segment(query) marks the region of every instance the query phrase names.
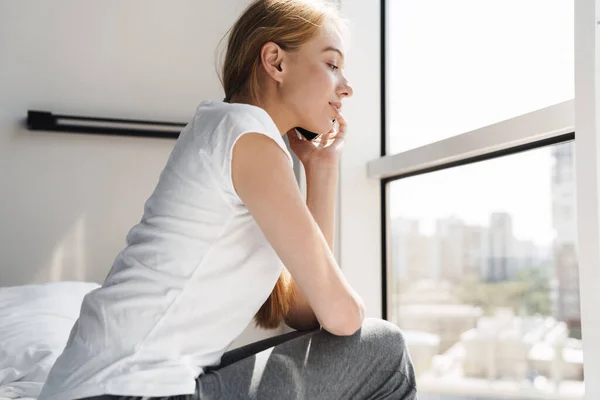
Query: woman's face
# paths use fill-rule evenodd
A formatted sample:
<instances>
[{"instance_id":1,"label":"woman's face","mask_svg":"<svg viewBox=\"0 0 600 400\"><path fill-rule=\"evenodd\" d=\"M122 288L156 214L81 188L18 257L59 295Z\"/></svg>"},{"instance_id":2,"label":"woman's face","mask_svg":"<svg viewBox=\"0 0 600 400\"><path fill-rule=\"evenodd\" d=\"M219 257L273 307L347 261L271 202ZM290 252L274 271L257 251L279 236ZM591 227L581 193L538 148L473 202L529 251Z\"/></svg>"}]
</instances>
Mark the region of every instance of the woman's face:
<instances>
[{"instance_id":1,"label":"woman's face","mask_svg":"<svg viewBox=\"0 0 600 400\"><path fill-rule=\"evenodd\" d=\"M325 133L331 130L335 116L335 111L333 107L341 108L343 99L352 95L353 91L343 73L345 49L342 37L336 28L321 28L320 33L310 41L304 44L296 51L287 53L288 59L284 64L285 77L280 84L280 92L286 106L297 121L298 126L320 134Z\"/></svg>"}]
</instances>

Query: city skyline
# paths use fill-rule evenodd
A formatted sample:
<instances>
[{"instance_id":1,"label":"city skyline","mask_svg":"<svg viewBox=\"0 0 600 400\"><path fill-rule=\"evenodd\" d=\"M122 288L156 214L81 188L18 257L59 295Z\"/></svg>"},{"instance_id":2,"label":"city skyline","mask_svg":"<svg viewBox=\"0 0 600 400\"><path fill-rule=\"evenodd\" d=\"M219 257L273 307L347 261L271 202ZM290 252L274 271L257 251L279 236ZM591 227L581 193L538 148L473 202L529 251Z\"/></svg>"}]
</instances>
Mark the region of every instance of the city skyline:
<instances>
[{"instance_id":1,"label":"city skyline","mask_svg":"<svg viewBox=\"0 0 600 400\"><path fill-rule=\"evenodd\" d=\"M490 223L485 225L470 225L459 219L453 218L435 219L435 231L427 235L417 230L420 220L398 217L392 219L391 246L391 261L394 277L401 280L414 281L420 279L432 279L436 281L450 281L455 282L475 277L483 281L504 281L514 279L520 270L531 268L541 268L553 260L553 246L540 246L531 241L517 238L512 230L512 218L510 214L495 213L489 216ZM503 271L493 270L501 267Z\"/></svg>"},{"instance_id":2,"label":"city skyline","mask_svg":"<svg viewBox=\"0 0 600 400\"><path fill-rule=\"evenodd\" d=\"M455 217L470 225L486 226L492 213L503 212L510 214L513 218L514 234L518 239L534 241L537 245L550 245L556 235L552 223L552 161L551 148L547 147L491 160L402 179L390 183L390 215L392 219L399 217L419 220L424 234L432 234L436 220Z\"/></svg>"}]
</instances>

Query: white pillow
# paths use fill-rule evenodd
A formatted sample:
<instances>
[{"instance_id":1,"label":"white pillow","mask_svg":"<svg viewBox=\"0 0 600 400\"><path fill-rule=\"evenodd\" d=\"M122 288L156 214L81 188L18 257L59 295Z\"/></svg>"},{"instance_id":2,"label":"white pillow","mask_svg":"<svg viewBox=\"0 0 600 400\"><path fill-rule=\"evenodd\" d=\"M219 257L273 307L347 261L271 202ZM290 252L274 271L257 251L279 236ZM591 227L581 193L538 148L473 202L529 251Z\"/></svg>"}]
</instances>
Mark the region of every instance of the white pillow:
<instances>
[{"instance_id":1,"label":"white pillow","mask_svg":"<svg viewBox=\"0 0 600 400\"><path fill-rule=\"evenodd\" d=\"M37 398L52 366L64 348L73 325L78 318L83 297L89 292L99 287L97 283L81 282L57 282L41 284L0 288L0 399L10 399Z\"/></svg>"}]
</instances>

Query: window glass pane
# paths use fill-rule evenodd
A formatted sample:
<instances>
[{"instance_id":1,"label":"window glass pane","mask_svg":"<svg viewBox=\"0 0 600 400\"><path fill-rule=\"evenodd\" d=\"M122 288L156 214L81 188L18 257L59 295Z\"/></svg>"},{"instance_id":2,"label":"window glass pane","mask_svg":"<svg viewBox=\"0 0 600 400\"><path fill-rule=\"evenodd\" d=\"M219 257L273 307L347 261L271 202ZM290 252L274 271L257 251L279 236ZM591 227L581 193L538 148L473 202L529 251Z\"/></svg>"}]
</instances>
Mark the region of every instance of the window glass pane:
<instances>
[{"instance_id":1,"label":"window glass pane","mask_svg":"<svg viewBox=\"0 0 600 400\"><path fill-rule=\"evenodd\" d=\"M578 265L576 246L576 214L574 160L574 146L571 142L395 181L389 184L390 241L388 319L405 331L418 378L423 399L579 399L584 393Z\"/></svg>"},{"instance_id":2,"label":"window glass pane","mask_svg":"<svg viewBox=\"0 0 600 400\"><path fill-rule=\"evenodd\" d=\"M574 95L574 0L453 0L386 0L386 49L387 129L389 152L393 154L430 143L571 99Z\"/></svg>"}]
</instances>

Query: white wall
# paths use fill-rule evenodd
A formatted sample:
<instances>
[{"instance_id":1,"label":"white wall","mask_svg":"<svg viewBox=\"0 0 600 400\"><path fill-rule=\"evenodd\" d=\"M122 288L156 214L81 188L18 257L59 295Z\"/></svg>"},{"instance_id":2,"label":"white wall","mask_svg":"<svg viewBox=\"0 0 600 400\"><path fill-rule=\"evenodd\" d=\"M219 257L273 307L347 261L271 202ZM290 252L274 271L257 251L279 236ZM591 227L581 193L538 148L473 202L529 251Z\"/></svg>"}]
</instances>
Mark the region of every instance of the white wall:
<instances>
[{"instance_id":1,"label":"white wall","mask_svg":"<svg viewBox=\"0 0 600 400\"><path fill-rule=\"evenodd\" d=\"M381 48L380 31L381 27L380 0L341 0L341 10L350 22L351 39L346 64L346 74L354 89L354 95L344 106L344 114L348 122L348 134L342 159L340 180L341 204L339 215L340 227L340 261L342 269L350 284L361 296L365 302L367 317L382 317L381 201L379 180L367 178L367 163L380 157L381 127L381 100L380 88Z\"/></svg>"},{"instance_id":2,"label":"white wall","mask_svg":"<svg viewBox=\"0 0 600 400\"><path fill-rule=\"evenodd\" d=\"M63 280L103 281L114 259L124 246L126 233L142 216L144 202L152 192L175 140L116 137L28 131L21 126L28 109L48 110L61 114L187 122L202 99L222 99L222 90L215 71L215 53L219 40L247 4L247 0L173 0L169 1L115 0L90 1L60 0L49 2L21 0L0 2L0 286ZM279 332L260 332L248 329L236 345Z\"/></svg>"}]
</instances>

